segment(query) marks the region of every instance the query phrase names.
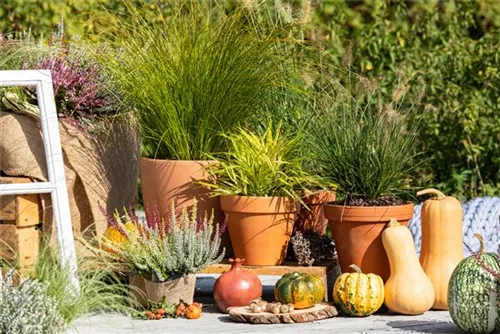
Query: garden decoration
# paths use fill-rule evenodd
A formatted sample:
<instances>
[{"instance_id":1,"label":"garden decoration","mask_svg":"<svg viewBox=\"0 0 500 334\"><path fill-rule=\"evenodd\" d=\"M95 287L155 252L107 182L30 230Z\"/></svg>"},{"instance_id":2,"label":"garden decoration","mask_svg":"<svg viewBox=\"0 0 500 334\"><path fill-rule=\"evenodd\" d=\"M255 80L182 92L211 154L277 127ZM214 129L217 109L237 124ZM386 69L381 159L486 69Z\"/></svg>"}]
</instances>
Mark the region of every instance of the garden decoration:
<instances>
[{"instance_id":1,"label":"garden decoration","mask_svg":"<svg viewBox=\"0 0 500 334\"><path fill-rule=\"evenodd\" d=\"M13 86L29 87L35 86L40 110L40 119L43 147L42 154L45 158L46 164L47 180L44 182L34 183L0 184L0 195L30 194L35 193L50 194L57 232L57 238L61 264L69 268L73 293L79 295L79 284L77 276L77 265L71 220L63 157L60 138L52 84L51 71L41 70L39 71L0 71L0 87ZM2 145L8 138L6 133L2 133ZM11 143L10 147L19 148L18 144ZM6 157L2 156L1 162L5 161Z\"/></svg>"},{"instance_id":2,"label":"garden decoration","mask_svg":"<svg viewBox=\"0 0 500 334\"><path fill-rule=\"evenodd\" d=\"M475 234L480 243L479 251L468 257L462 260L453 272L449 282L448 299L449 312L454 323L467 333L484 334L500 332L500 258L498 254L485 252L485 245L484 240L480 234Z\"/></svg>"},{"instance_id":3,"label":"garden decoration","mask_svg":"<svg viewBox=\"0 0 500 334\"><path fill-rule=\"evenodd\" d=\"M446 196L436 189L428 189L417 192L417 196L431 194L433 197L425 202L422 207L421 219L422 223L422 248L420 254L420 262L424 271L433 283L435 294L434 309L447 310L448 286L449 280L454 270L463 258L462 247L462 225L463 211L461 203L455 198L450 196Z\"/></svg>"},{"instance_id":4,"label":"garden decoration","mask_svg":"<svg viewBox=\"0 0 500 334\"><path fill-rule=\"evenodd\" d=\"M260 34L261 29L252 29L243 11L239 10L214 20L212 12L198 2L182 1L176 10L179 14L160 21L139 11L131 5L127 7L130 15L125 19L117 15L112 37L119 52L113 50L103 57L103 65L112 73L114 80L126 98L126 102L136 109L140 123L145 156L140 161L140 173L143 197L148 219L152 219L151 212L156 205L162 217L169 215L170 202L174 199L179 209L191 207L196 199L200 216L213 211L216 222L224 219L218 197L208 197L208 190L195 181L209 179L204 168L215 163L207 154L213 154L227 150L227 140L221 135L234 132L268 101L268 90L273 89L277 78L285 77L282 73L287 67L276 64L283 59L279 55L281 46L273 37ZM155 41L154 47L149 44L150 39Z\"/></svg>"},{"instance_id":5,"label":"garden decoration","mask_svg":"<svg viewBox=\"0 0 500 334\"><path fill-rule=\"evenodd\" d=\"M293 304L283 304L279 302L273 303L269 303L265 301L255 301L244 307L233 307L229 308L229 316L232 321L238 322L258 324L302 323L310 322L334 317L338 315L337 309L333 305L326 303L319 303L310 308L304 309L294 309Z\"/></svg>"},{"instance_id":6,"label":"garden decoration","mask_svg":"<svg viewBox=\"0 0 500 334\"><path fill-rule=\"evenodd\" d=\"M474 236L476 230L483 236L485 243L485 251L490 252L500 252L500 235L498 232L498 218L500 215L500 197L478 197L473 199L463 202L463 226L462 235L464 244L462 254L468 254L468 248L464 245L479 247L479 243ZM412 232L418 252L420 252L422 235L421 222L421 210L422 204L417 204L414 210L414 214L408 226Z\"/></svg>"},{"instance_id":7,"label":"garden decoration","mask_svg":"<svg viewBox=\"0 0 500 334\"><path fill-rule=\"evenodd\" d=\"M399 224L397 220L392 218L383 232L382 237L383 244L389 259L391 274L384 287L385 291L385 304L391 310L398 313L412 315L422 314L430 309L434 303L435 294L432 282L427 276L420 265L416 252L411 233L407 227Z\"/></svg>"},{"instance_id":8,"label":"garden decoration","mask_svg":"<svg viewBox=\"0 0 500 334\"><path fill-rule=\"evenodd\" d=\"M59 39L54 39L47 44L24 41L11 42L10 47L0 48L1 57L11 58L8 68L25 69L43 69L50 70L52 77L52 88L57 109L57 117L62 149L71 217L73 229L77 235L84 231L102 236L107 226L96 204L105 202L108 210L131 205L136 195L137 187L136 179L138 174L139 138L131 117L122 117L126 111L112 99L116 96L107 80L106 73L99 67L84 48L75 43L70 45ZM47 182L51 172L47 168L42 137L40 130L43 126L40 119L41 111L36 105L39 101L32 86L16 90L4 90L2 96L2 111L0 111L0 134L2 132L0 168L7 175L28 177L39 182ZM51 213L51 201L48 195L41 195L43 232L56 234Z\"/></svg>"},{"instance_id":9,"label":"garden decoration","mask_svg":"<svg viewBox=\"0 0 500 334\"><path fill-rule=\"evenodd\" d=\"M333 291L333 295L335 303L343 313L349 316L367 316L373 314L383 305L385 296L384 283L380 276L371 273L367 274L362 273L360 269L355 265L350 266L356 271L353 273L344 273L338 277L335 283Z\"/></svg>"},{"instance_id":10,"label":"garden decoration","mask_svg":"<svg viewBox=\"0 0 500 334\"><path fill-rule=\"evenodd\" d=\"M220 276L216 281L213 288L213 294L218 310L226 314L228 307L242 306L247 305L250 301L261 297L262 293L262 285L258 276L241 268L241 264L245 260L237 258L228 260L231 262L231 269Z\"/></svg>"},{"instance_id":11,"label":"garden decoration","mask_svg":"<svg viewBox=\"0 0 500 334\"><path fill-rule=\"evenodd\" d=\"M242 129L226 137L229 143L229 151L218 156L218 163L208 167L207 171L216 181L212 183L203 183L212 190L212 196L220 196L221 207L226 214L229 232L235 256L246 259L246 265L278 265L283 262L291 235L297 207L295 200L299 200L296 190L313 180L302 168L302 157L297 147L297 142L301 137L290 138L286 133L282 133L279 125L275 130L270 124L264 134L258 134Z\"/></svg>"},{"instance_id":12,"label":"garden decoration","mask_svg":"<svg viewBox=\"0 0 500 334\"><path fill-rule=\"evenodd\" d=\"M414 161L415 153L414 144L417 138L418 122L403 123L396 107L401 104L397 101L386 103L378 98L376 88L371 86L367 79L361 78L358 86L363 86L352 93L343 88L337 88L334 82L331 95L337 97L324 109L320 109L309 134L312 140L313 159L320 177L337 186L336 191L338 201L324 204L324 212L329 222L342 272L348 272L351 264L357 265L362 271L379 275L385 282L389 276L389 263L382 244L381 233L390 219L395 218L403 225L407 224L413 213L413 204L402 199L408 180L416 166Z\"/></svg>"},{"instance_id":13,"label":"garden decoration","mask_svg":"<svg viewBox=\"0 0 500 334\"><path fill-rule=\"evenodd\" d=\"M282 276L277 282L274 287L274 296L277 301L286 304L292 304L295 309L304 309L312 307L323 300L325 293L325 285L322 279L316 275L305 273L293 272Z\"/></svg>"},{"instance_id":14,"label":"garden decoration","mask_svg":"<svg viewBox=\"0 0 500 334\"><path fill-rule=\"evenodd\" d=\"M136 274L135 285L143 279L146 295L149 300L157 303L163 300L166 304L175 304L182 300L189 303L193 302L195 283L195 273L212 264L220 262L224 254L224 250L219 251L221 239L219 225L213 222L213 216L198 220L196 203L189 213L185 207L180 215L176 214L176 208L172 202L172 215L168 220L160 219L156 213L157 220L144 222L135 221L127 212L122 218L116 211L112 223L127 239L118 245L114 241L103 238L104 245L116 254L116 258L129 266L132 273ZM127 224L135 224L138 228L127 228Z\"/></svg>"}]
</instances>

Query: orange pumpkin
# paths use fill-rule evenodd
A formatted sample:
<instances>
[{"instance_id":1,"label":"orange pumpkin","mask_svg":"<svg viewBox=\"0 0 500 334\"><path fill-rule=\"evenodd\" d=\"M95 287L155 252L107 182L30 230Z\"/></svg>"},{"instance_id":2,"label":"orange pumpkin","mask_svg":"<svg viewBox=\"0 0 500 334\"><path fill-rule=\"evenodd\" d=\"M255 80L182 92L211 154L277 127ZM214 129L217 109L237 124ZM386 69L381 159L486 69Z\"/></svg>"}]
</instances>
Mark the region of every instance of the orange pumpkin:
<instances>
[{"instance_id":1,"label":"orange pumpkin","mask_svg":"<svg viewBox=\"0 0 500 334\"><path fill-rule=\"evenodd\" d=\"M127 241L127 236L122 233L119 229L114 226L109 226L106 230L103 235L104 242L102 244L102 249L106 251L115 254L117 253L112 249L108 246L113 246L118 247L122 244ZM134 223L128 223L124 225L124 226L128 233L134 233L134 231L138 231L137 225Z\"/></svg>"},{"instance_id":2,"label":"orange pumpkin","mask_svg":"<svg viewBox=\"0 0 500 334\"><path fill-rule=\"evenodd\" d=\"M428 194L433 195L433 198L426 200L422 206L421 212L422 232L422 240L420 258L420 263L424 271L431 281L433 285L435 293L435 299L432 309L448 310L448 305L447 301L449 280L454 270L463 258L462 245L462 225L463 211L461 203L455 198L450 196L446 196L441 192L435 189L425 189L417 193L417 196Z\"/></svg>"},{"instance_id":3,"label":"orange pumpkin","mask_svg":"<svg viewBox=\"0 0 500 334\"><path fill-rule=\"evenodd\" d=\"M201 312L202 314L201 307L197 305L198 303L189 305L185 313L186 318L191 319L197 319L201 317Z\"/></svg>"}]
</instances>

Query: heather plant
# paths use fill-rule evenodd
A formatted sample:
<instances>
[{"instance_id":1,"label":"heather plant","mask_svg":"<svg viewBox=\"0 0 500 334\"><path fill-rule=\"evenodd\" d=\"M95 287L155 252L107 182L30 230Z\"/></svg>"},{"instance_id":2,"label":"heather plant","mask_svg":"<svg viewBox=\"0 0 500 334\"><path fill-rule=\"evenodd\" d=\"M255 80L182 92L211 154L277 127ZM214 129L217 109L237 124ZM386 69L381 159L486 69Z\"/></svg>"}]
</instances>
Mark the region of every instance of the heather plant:
<instances>
[{"instance_id":1,"label":"heather plant","mask_svg":"<svg viewBox=\"0 0 500 334\"><path fill-rule=\"evenodd\" d=\"M221 236L222 231L218 223L213 223L213 213L209 218L207 214L203 219L198 220L196 204L189 213L185 207L181 213L177 212L173 203L169 219L159 219L153 222L139 221L126 212L122 215L115 211L113 225L126 236L126 241L119 244L105 238L103 242L105 246L116 253L117 257L129 265L134 272L148 276L151 280L160 282L197 272L210 265L222 261L225 249L220 252Z\"/></svg>"},{"instance_id":2,"label":"heather plant","mask_svg":"<svg viewBox=\"0 0 500 334\"><path fill-rule=\"evenodd\" d=\"M23 279L17 286L14 282L15 272L11 270L4 277L0 270L0 332L6 334L55 334L64 332L66 325L64 318L59 312L57 301L54 297L48 295L48 286L35 279Z\"/></svg>"}]
</instances>

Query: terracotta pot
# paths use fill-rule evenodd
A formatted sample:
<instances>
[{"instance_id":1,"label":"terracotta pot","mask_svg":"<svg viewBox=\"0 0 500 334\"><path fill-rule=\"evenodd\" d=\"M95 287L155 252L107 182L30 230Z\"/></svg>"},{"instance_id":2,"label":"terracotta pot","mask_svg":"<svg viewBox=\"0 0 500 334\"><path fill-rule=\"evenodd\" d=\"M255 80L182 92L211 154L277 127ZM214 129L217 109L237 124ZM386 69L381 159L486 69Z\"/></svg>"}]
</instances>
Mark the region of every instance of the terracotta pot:
<instances>
[{"instance_id":1,"label":"terracotta pot","mask_svg":"<svg viewBox=\"0 0 500 334\"><path fill-rule=\"evenodd\" d=\"M146 291L145 282L144 278L140 276L131 274L129 277L130 293L132 298L140 305L147 308L148 304L147 295Z\"/></svg>"},{"instance_id":2,"label":"terracotta pot","mask_svg":"<svg viewBox=\"0 0 500 334\"><path fill-rule=\"evenodd\" d=\"M177 304L181 300L190 304L193 302L196 281L196 277L193 273L184 277L165 281L166 282L154 282L148 279L144 279L148 299L153 302L157 303L162 301L165 296L165 303L170 304Z\"/></svg>"},{"instance_id":3,"label":"terracotta pot","mask_svg":"<svg viewBox=\"0 0 500 334\"><path fill-rule=\"evenodd\" d=\"M220 202L218 198L210 198L208 189L193 182L194 181L205 180L209 178L203 167L214 163L214 161L195 161L163 160L144 158L140 158L140 172L143 200L148 221L153 221L153 210L156 205L161 217L168 217L171 210L172 199L175 201L177 211L180 213L184 207L190 210L197 199L198 216L203 217L205 213L211 214L213 209L214 215L214 221L221 225L224 221L224 215L220 207ZM222 236L222 246L226 248L226 256L230 256L232 253L228 232Z\"/></svg>"},{"instance_id":4,"label":"terracotta pot","mask_svg":"<svg viewBox=\"0 0 500 334\"><path fill-rule=\"evenodd\" d=\"M235 260L231 259L229 260L232 264L232 268L220 276L215 282L213 290L215 302L219 310L224 313L227 313L227 308L237 306L247 306L253 300L262 297L262 284L257 275L243 269L242 268L241 264L244 260L237 258Z\"/></svg>"},{"instance_id":5,"label":"terracotta pot","mask_svg":"<svg viewBox=\"0 0 500 334\"><path fill-rule=\"evenodd\" d=\"M384 282L390 277L390 269L388 259L381 238L381 233L391 218L396 218L401 225L407 225L413 214L413 204L408 204L397 206L363 207L359 207L325 204L324 209L325 215L329 222L336 247L340 267L342 272L350 272L349 266L352 264L358 265L364 273L374 273L382 277Z\"/></svg>"},{"instance_id":6,"label":"terracotta pot","mask_svg":"<svg viewBox=\"0 0 500 334\"><path fill-rule=\"evenodd\" d=\"M236 257L241 258L246 258L246 265L278 265L282 263L285 257L287 246L289 242L293 228L295 212L297 208L293 201L285 197L262 197L240 196L221 196L221 208L226 213L226 217L233 250Z\"/></svg>"},{"instance_id":7,"label":"terracotta pot","mask_svg":"<svg viewBox=\"0 0 500 334\"><path fill-rule=\"evenodd\" d=\"M319 233L323 234L325 233L328 221L325 217L323 206L325 203L335 201L335 191L322 190L314 193L309 192L305 194L302 199L307 206L301 206L296 219L294 227L294 234L296 231L305 232L309 230L313 230Z\"/></svg>"}]
</instances>

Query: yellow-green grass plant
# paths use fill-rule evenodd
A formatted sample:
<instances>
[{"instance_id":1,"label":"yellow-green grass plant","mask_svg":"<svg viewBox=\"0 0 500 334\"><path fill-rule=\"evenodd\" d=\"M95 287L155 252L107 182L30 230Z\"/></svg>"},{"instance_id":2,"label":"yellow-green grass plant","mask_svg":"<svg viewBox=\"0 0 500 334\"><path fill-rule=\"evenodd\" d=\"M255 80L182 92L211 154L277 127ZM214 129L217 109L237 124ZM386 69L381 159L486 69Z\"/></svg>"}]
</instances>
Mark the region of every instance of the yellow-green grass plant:
<instances>
[{"instance_id":1,"label":"yellow-green grass plant","mask_svg":"<svg viewBox=\"0 0 500 334\"><path fill-rule=\"evenodd\" d=\"M219 163L207 167L208 174L214 176L215 182L202 182L211 189L211 194L215 196L221 195L244 196L287 196L299 200L299 192L316 183L317 179L306 172L303 167L306 157L300 145L303 133L299 131L293 133L293 136L282 130L280 124L274 128L270 122L265 132L257 133L241 128L237 132L225 136L229 143L229 151L213 156Z\"/></svg>"}]
</instances>

